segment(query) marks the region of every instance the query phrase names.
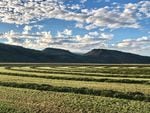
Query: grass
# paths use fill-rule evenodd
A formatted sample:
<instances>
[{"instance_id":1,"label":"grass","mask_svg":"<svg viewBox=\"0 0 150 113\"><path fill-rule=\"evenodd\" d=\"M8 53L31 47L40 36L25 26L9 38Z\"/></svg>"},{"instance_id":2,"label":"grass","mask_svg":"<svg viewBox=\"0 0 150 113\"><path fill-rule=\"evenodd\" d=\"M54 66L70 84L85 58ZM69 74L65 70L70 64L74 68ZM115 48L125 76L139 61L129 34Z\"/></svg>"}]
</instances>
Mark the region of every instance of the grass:
<instances>
[{"instance_id":1,"label":"grass","mask_svg":"<svg viewBox=\"0 0 150 113\"><path fill-rule=\"evenodd\" d=\"M39 112L44 113L90 113L149 113L150 105L150 103L147 102L127 100L122 99L118 99L106 97L95 96L83 95L77 94L63 93L40 91L30 90L26 89L10 88L0 87L0 101L3 102L7 102L8 99L10 103L15 103L14 106L14 107L19 108L15 111L23 110L27 113L35 113Z\"/></svg>"},{"instance_id":2,"label":"grass","mask_svg":"<svg viewBox=\"0 0 150 113\"><path fill-rule=\"evenodd\" d=\"M7 82L24 83L31 83L42 84L46 84L56 86L72 87L77 88L81 88L83 87L95 89L102 89L113 90L127 92L133 91L131 92L142 92L146 94L149 94L150 93L150 89L149 85L138 84L134 85L136 84L131 84L115 83L111 83L95 82L80 81L64 80L55 80L38 78L24 77L14 76L10 76L0 75L0 81L3 82Z\"/></svg>"},{"instance_id":3,"label":"grass","mask_svg":"<svg viewBox=\"0 0 150 113\"><path fill-rule=\"evenodd\" d=\"M139 92L122 92L110 90L100 90L85 88L86 87L77 88L60 86L58 87L59 86L54 86L46 84L42 84L28 83L23 83L7 82L0 82L0 86L12 87L19 88L24 88L36 90L45 91L63 92L67 92L79 94L84 94L97 96L112 97L124 99L136 100L150 102L150 95L147 95L143 93Z\"/></svg>"},{"instance_id":4,"label":"grass","mask_svg":"<svg viewBox=\"0 0 150 113\"><path fill-rule=\"evenodd\" d=\"M86 81L101 82L107 82L114 83L112 82L119 83L125 83L134 84L132 83L137 84L143 84L150 85L150 80L143 80L127 79L119 79L103 78L98 78L82 77L76 77L70 76L72 77L66 76L68 77L64 76L58 76L50 75L52 76L38 75L34 74L18 73L2 72L0 72L1 75L6 75L15 76L30 77L39 78L52 79L63 80L67 80L82 81Z\"/></svg>"},{"instance_id":5,"label":"grass","mask_svg":"<svg viewBox=\"0 0 150 113\"><path fill-rule=\"evenodd\" d=\"M96 79L100 78L104 78L105 79L109 77L109 79L125 79L127 78L127 79L132 80L150 80L150 79L146 78L143 78L145 76L140 76L133 78L129 77L131 76L126 77L122 77L122 75L118 75L116 78L113 74L111 78L111 75L107 76L109 75L100 75L96 76L92 75L86 75L88 73L85 73L85 75L72 74L61 74L64 72L60 73L59 71L59 74L53 73L50 71L49 73L45 73L39 72L41 73L35 72L38 70L34 71L32 69L31 73L29 70L31 70L30 67L20 67L22 68L18 67L20 68L16 67L12 67L11 69L9 68L10 69L6 68L6 69L2 67L1 66L0 71L1 74L14 75L26 76L28 75L32 76L36 75L40 76L44 76L44 78L47 78L48 76L52 76L49 78L53 77L51 78L57 77L55 78L60 77L65 77L64 80L65 78L68 79L66 77L78 79L79 77L79 79L83 78L87 78L88 77ZM146 76L146 77L150 77L150 76ZM62 70L65 71L67 70ZM45 68L47 68L46 66ZM55 68L54 70L56 70ZM141 78L139 77L141 77L143 77Z\"/></svg>"},{"instance_id":6,"label":"grass","mask_svg":"<svg viewBox=\"0 0 150 113\"><path fill-rule=\"evenodd\" d=\"M85 65L77 64L79 65L56 64L52 65L46 64L1 64L0 71L0 113L63 113L111 113L149 113L150 109L150 72L150 65Z\"/></svg>"},{"instance_id":7,"label":"grass","mask_svg":"<svg viewBox=\"0 0 150 113\"><path fill-rule=\"evenodd\" d=\"M24 112L22 111L24 110L18 110L18 112L15 108L15 107L12 106L7 104L8 103L2 102L4 103L0 102L0 113L17 113L15 112L20 113Z\"/></svg>"},{"instance_id":8,"label":"grass","mask_svg":"<svg viewBox=\"0 0 150 113\"><path fill-rule=\"evenodd\" d=\"M66 70L71 70L72 73L72 71L77 72L85 72L98 73L102 73L117 74L140 74L149 75L150 73L150 68L146 68L142 67L144 68L139 67L141 68L137 67L131 67L133 68L129 67L119 67L113 68L109 66L102 67L99 69L98 69L99 67L94 68L92 67L91 69L91 66L86 66L88 67L83 68L85 67L80 68L82 67L78 68L74 67L70 68L64 68L64 69L60 67L56 68L57 72L59 70L61 71L65 69ZM33 69L39 69L41 70L39 67L30 67ZM42 68L42 70L50 70L50 69ZM51 68L52 69L54 70L55 69Z\"/></svg>"},{"instance_id":9,"label":"grass","mask_svg":"<svg viewBox=\"0 0 150 113\"><path fill-rule=\"evenodd\" d=\"M14 71L25 72L38 73L53 74L62 74L69 75L67 74L72 75L88 76L103 77L122 77L137 78L150 78L150 77L149 75L141 74L137 73L139 74L135 74L129 73L131 74L122 73L118 74L120 73L113 73L109 72L111 73L106 73L102 71L101 72L97 72L98 70L98 69L92 72L91 72L87 69L83 71L75 71L78 69L74 70L76 69L71 70L70 68L68 72L68 69L64 70L63 68L63 70L53 69L47 70L47 69L45 70L41 69L43 70L38 69L34 69L29 67L23 68L25 67L21 68L15 67L16 68L6 67L6 69Z\"/></svg>"}]
</instances>

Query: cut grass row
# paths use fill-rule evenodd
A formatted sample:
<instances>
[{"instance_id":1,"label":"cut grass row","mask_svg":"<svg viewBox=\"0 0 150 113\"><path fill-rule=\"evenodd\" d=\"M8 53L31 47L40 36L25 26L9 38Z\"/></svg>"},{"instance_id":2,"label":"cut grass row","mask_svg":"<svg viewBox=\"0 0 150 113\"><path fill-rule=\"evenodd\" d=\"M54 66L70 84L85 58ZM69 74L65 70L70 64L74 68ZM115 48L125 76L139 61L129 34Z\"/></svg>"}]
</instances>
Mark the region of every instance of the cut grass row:
<instances>
[{"instance_id":1,"label":"cut grass row","mask_svg":"<svg viewBox=\"0 0 150 113\"><path fill-rule=\"evenodd\" d=\"M39 73L54 74L62 74L71 75L69 74L73 75L88 76L103 77L122 77L126 78L124 77L133 78L148 78L149 80L150 76L146 75L134 75L120 74L111 74L97 73L86 73L88 72L85 73L81 72L83 73L79 72L68 72L64 70L65 71L55 71L53 70L49 71L51 70L47 71L34 69L22 69L24 68L20 69L16 68L6 67L7 70L14 71L26 72Z\"/></svg>"},{"instance_id":2,"label":"cut grass row","mask_svg":"<svg viewBox=\"0 0 150 113\"><path fill-rule=\"evenodd\" d=\"M90 67L88 66L84 68L81 68L77 67L71 68L69 67L68 69L66 68L63 69L63 68L56 67L55 69L62 71L64 70L68 71L70 70L76 72L83 72L98 73L102 73L117 74L140 74L149 75L150 73L150 68L146 68L142 67L144 68L138 67L140 68L136 67L138 68L131 68L123 67L125 68L121 67L123 68L117 67L119 68L106 67L108 68L103 67L99 69L91 66ZM41 69L38 67L31 66L31 68L36 69ZM46 69L42 68L42 70L52 70L50 69Z\"/></svg>"},{"instance_id":3,"label":"cut grass row","mask_svg":"<svg viewBox=\"0 0 150 113\"><path fill-rule=\"evenodd\" d=\"M47 84L60 87L61 86L66 87L81 88L83 87L95 89L100 89L105 90L103 89L112 90L124 92L141 92L145 94L150 94L150 89L149 85L135 84L116 83L97 82L78 81L66 80L59 80L49 79L37 78L27 77L11 76L0 75L0 81L3 82L8 82L25 83L30 83L43 84Z\"/></svg>"},{"instance_id":4,"label":"cut grass row","mask_svg":"<svg viewBox=\"0 0 150 113\"><path fill-rule=\"evenodd\" d=\"M145 67L141 68L129 68L125 67L119 68L121 67L114 68L110 67L104 68L106 67L94 67L90 66L89 68L89 66L82 68L84 67L74 67L70 68L72 67L65 68L57 67L53 68L55 67L50 67L49 70L46 66L45 69L43 66L43 68L31 66L32 67L27 68L30 69L42 70L49 71L61 71L59 72L63 71L72 72L87 73L94 73L99 74L97 73L102 74L102 73L105 74L113 74L115 75L120 74L124 74L133 75L131 74L138 75L140 74L145 75L149 75L150 73L150 68L143 68Z\"/></svg>"},{"instance_id":5,"label":"cut grass row","mask_svg":"<svg viewBox=\"0 0 150 113\"><path fill-rule=\"evenodd\" d=\"M138 80L148 80L149 82L150 79L148 78L134 78L130 77L132 78L128 77L114 77L108 76L110 77L105 76L107 77L103 76L93 76L87 75L89 76L83 75L69 74L57 74L53 73L55 74L51 73L45 73L31 72L18 71L20 70L16 71L16 70L9 70L8 68L8 70L3 67L3 69L1 66L0 71L0 72L4 73L2 72L7 73L13 73L24 74L42 76L49 76L64 77L69 77L73 78L71 77L76 78L92 78L97 79L102 78L106 79L104 78L117 79L123 79ZM30 67L25 67L22 69L26 69ZM16 67L12 67L15 68L16 69ZM17 68L18 70L18 67Z\"/></svg>"},{"instance_id":6,"label":"cut grass row","mask_svg":"<svg viewBox=\"0 0 150 113\"><path fill-rule=\"evenodd\" d=\"M132 79L134 80L130 79L119 79L103 78L93 78L83 77L85 78L81 77L71 77L55 76L46 76L42 75L30 74L16 73L4 72L0 72L0 75L6 75L15 76L28 77L41 78L50 79L65 80L81 81L87 81L96 82L100 82L115 83L121 83L136 84L141 84L150 85L150 80L136 80Z\"/></svg>"},{"instance_id":7,"label":"cut grass row","mask_svg":"<svg viewBox=\"0 0 150 113\"><path fill-rule=\"evenodd\" d=\"M33 89L34 90L47 91L62 92L66 92L78 94L84 94L98 96L111 97L115 98L124 99L134 100L150 102L150 95L146 95L140 92L122 92L110 90L98 90L86 88L82 87L82 88L64 87L52 86L53 85L43 84L27 83L23 83L7 82L0 82L0 86L10 87L21 88Z\"/></svg>"},{"instance_id":8,"label":"cut grass row","mask_svg":"<svg viewBox=\"0 0 150 113\"><path fill-rule=\"evenodd\" d=\"M17 113L21 111L23 111L20 113L149 113L150 108L150 104L149 102L137 101L123 99L119 99L106 97L95 96L89 95L85 95L66 93L62 93L52 92L33 90L15 88L5 87L0 87L0 105L1 113L6 113L5 111L7 109L13 107L7 107L13 105L14 110L9 111L11 112L6 112L9 113Z\"/></svg>"}]
</instances>

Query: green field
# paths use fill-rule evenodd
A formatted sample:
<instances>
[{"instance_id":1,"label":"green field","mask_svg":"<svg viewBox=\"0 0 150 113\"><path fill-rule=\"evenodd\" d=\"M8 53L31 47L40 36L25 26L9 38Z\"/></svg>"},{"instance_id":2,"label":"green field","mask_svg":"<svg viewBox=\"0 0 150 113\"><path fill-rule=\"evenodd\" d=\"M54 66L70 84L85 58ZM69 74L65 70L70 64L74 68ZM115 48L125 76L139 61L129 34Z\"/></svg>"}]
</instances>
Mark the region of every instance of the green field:
<instances>
[{"instance_id":1,"label":"green field","mask_svg":"<svg viewBox=\"0 0 150 113\"><path fill-rule=\"evenodd\" d=\"M150 65L93 65L89 64L85 65L77 64L40 64L1 64L0 67L0 113L149 113L150 111Z\"/></svg>"}]
</instances>

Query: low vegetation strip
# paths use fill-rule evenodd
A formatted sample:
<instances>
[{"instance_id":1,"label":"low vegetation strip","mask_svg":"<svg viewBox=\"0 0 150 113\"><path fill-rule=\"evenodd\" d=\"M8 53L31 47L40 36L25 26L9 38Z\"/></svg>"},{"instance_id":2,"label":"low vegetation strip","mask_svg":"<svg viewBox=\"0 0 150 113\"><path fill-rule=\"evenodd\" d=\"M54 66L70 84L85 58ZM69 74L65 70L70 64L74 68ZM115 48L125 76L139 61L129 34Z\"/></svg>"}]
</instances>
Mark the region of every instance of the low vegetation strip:
<instances>
[{"instance_id":1,"label":"low vegetation strip","mask_svg":"<svg viewBox=\"0 0 150 113\"><path fill-rule=\"evenodd\" d=\"M43 73L50 74L67 74L65 75L69 74L70 76L70 74L75 75L90 76L101 77L118 77L123 78L121 77L125 78L123 77L134 78L150 78L150 76L146 75L124 75L120 74L122 75L116 74L118 75L114 74L104 74L100 73L102 74L96 73L79 73L79 72L77 73L73 72L69 72L61 71L62 72L56 71L48 71L38 70L34 70L20 69L14 69L10 67L6 67L7 70L17 71L26 72Z\"/></svg>"},{"instance_id":2,"label":"low vegetation strip","mask_svg":"<svg viewBox=\"0 0 150 113\"><path fill-rule=\"evenodd\" d=\"M150 75L150 69L144 68L132 68L134 69L125 68L113 69L109 68L107 69L103 69L99 72L105 73L114 74L139 74Z\"/></svg>"},{"instance_id":3,"label":"low vegetation strip","mask_svg":"<svg viewBox=\"0 0 150 113\"><path fill-rule=\"evenodd\" d=\"M4 72L0 72L0 75L14 76L29 77L39 78L52 79L63 80L67 80L82 81L86 81L97 82L101 82L116 83L121 83L136 84L141 84L150 85L150 81L148 80L138 80L124 79L117 79L103 78L98 78L100 79L96 78L87 78L83 77L85 78L80 77L76 78L78 77L67 77L53 76L45 76L43 75L39 76L41 75L32 74L28 74L16 73Z\"/></svg>"},{"instance_id":4,"label":"low vegetation strip","mask_svg":"<svg viewBox=\"0 0 150 113\"><path fill-rule=\"evenodd\" d=\"M77 68L75 67L71 69L57 69L56 67L56 70L60 70L61 71L65 70L70 71L68 70L75 72L82 72L86 73L84 72L97 73L102 73L117 74L139 74L150 75L150 68L138 67L134 68L136 67L131 68L125 67L120 67L116 68L116 69L109 66L103 67L99 69L97 69L94 67L90 67L86 66L85 68ZM37 67L32 66L30 67L33 69L42 69ZM51 69L44 69L44 68L41 70L45 70L49 71L47 70L53 70Z\"/></svg>"},{"instance_id":5,"label":"low vegetation strip","mask_svg":"<svg viewBox=\"0 0 150 113\"><path fill-rule=\"evenodd\" d=\"M24 88L36 90L45 91L63 92L64 92L80 94L84 94L98 96L111 97L115 98L126 99L142 101L150 102L150 95L147 95L140 92L122 92L110 90L99 90L86 88L82 87L84 88L79 88L65 87L51 86L53 85L44 84L28 83L23 83L7 82L0 82L0 86L10 87L19 88Z\"/></svg>"}]
</instances>

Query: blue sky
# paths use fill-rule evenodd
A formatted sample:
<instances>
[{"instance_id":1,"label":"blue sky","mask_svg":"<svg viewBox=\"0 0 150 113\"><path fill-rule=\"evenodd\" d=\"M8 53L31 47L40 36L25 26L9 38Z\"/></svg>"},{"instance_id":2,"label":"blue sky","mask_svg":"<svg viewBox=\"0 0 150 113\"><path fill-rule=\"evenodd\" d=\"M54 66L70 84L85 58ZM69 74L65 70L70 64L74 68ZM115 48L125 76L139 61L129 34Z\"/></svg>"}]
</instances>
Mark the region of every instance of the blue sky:
<instances>
[{"instance_id":1,"label":"blue sky","mask_svg":"<svg viewBox=\"0 0 150 113\"><path fill-rule=\"evenodd\" d=\"M27 48L39 49L40 50L49 47L67 49L73 52L86 52L92 49L97 48L112 49L144 55L150 55L150 0L88 0L4 0L0 2L0 42L15 45L23 46Z\"/></svg>"}]
</instances>

